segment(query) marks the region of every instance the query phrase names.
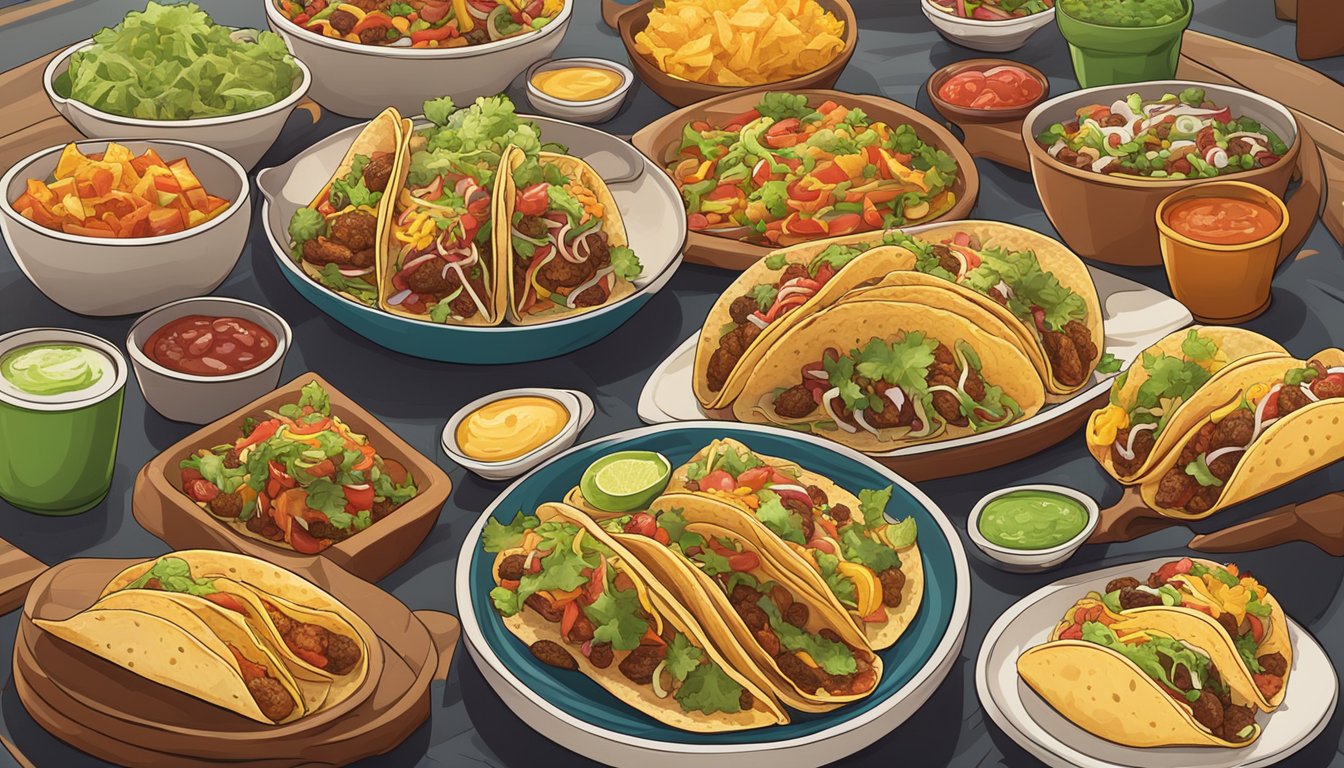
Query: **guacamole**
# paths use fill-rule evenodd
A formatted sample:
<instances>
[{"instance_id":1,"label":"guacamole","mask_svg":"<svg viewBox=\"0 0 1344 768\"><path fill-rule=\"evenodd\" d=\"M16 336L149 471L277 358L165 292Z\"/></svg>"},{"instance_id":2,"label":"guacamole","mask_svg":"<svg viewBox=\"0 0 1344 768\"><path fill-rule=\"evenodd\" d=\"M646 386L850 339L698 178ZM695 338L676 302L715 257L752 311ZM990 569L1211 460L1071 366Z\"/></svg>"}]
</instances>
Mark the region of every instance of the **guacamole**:
<instances>
[{"instance_id":1,"label":"guacamole","mask_svg":"<svg viewBox=\"0 0 1344 768\"><path fill-rule=\"evenodd\" d=\"M1124 27L1152 27L1170 23L1184 16L1188 7L1188 0L1060 0L1059 7L1063 13L1082 21L1105 26Z\"/></svg>"}]
</instances>

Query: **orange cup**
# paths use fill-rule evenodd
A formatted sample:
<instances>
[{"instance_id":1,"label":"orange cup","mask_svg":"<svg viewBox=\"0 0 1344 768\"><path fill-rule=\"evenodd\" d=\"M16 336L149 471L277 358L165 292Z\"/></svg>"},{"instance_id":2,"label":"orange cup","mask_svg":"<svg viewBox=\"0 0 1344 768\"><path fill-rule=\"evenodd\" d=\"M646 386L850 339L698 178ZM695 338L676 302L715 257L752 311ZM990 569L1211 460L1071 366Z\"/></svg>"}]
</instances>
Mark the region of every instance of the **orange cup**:
<instances>
[{"instance_id":1,"label":"orange cup","mask_svg":"<svg viewBox=\"0 0 1344 768\"><path fill-rule=\"evenodd\" d=\"M1210 181L1172 193L1157 207L1156 216L1161 250L1168 278L1175 298L1184 304L1200 322L1215 324L1237 324L1253 318L1264 312L1270 304L1273 274L1277 264L1283 236L1289 224L1288 210L1280 198L1262 187L1241 181ZM1270 211L1279 222L1268 234L1249 242L1230 244L1204 242L1175 230L1168 222L1168 213L1176 204L1194 198L1229 198L1257 203Z\"/></svg>"}]
</instances>

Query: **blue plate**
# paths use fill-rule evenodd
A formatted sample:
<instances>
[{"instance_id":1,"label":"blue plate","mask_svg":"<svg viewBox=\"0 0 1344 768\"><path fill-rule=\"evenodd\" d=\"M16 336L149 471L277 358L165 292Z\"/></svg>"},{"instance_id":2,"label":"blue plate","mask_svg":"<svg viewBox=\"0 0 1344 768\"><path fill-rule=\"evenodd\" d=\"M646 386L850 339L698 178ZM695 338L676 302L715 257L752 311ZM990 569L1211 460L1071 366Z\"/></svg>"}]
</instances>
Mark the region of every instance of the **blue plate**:
<instances>
[{"instance_id":1,"label":"blue plate","mask_svg":"<svg viewBox=\"0 0 1344 768\"><path fill-rule=\"evenodd\" d=\"M321 311L372 342L401 353L437 361L476 364L509 364L560 356L596 342L618 329L670 281L681 261L687 228L680 195L669 176L624 141L595 129L538 116L524 116L538 123L546 139L567 145L573 155L589 160L598 170L613 169L625 178L608 185L624 220L630 244L644 265L643 275L635 281L636 291L618 302L578 315L539 325L482 327L454 326L397 316L359 303L323 287L308 276L288 257L288 222L296 210L309 204L335 172L348 147L365 124L358 124L327 137L283 165L258 172L257 183L263 197L262 222L282 274L301 295Z\"/></svg>"},{"instance_id":2,"label":"blue plate","mask_svg":"<svg viewBox=\"0 0 1344 768\"><path fill-rule=\"evenodd\" d=\"M578 446L546 463L512 485L493 504L468 536L459 560L458 603L469 647L501 696L514 705L519 699L575 728L538 727L543 733L577 751L597 748L594 740L604 741L602 760L612 761L613 742L644 743L652 751L732 752L803 747L827 740L825 763L865 746L909 717L941 680L961 644L969 601L969 582L964 551L952 527L937 506L913 486L869 458L825 440L773 428L694 421L674 426L637 429ZM540 663L505 627L487 596L494 583L490 570L494 558L479 547L479 536L487 518L509 521L519 510L531 514L541 502L562 499L593 460L615 451L635 449L661 452L677 465L720 436L738 439L759 452L789 459L852 490L895 486L889 510L894 517L916 517L927 586L916 620L895 646L880 652L885 672L876 691L865 699L824 714L789 712L793 720L787 725L721 734L698 734L671 728L623 704L581 673L563 671Z\"/></svg>"}]
</instances>

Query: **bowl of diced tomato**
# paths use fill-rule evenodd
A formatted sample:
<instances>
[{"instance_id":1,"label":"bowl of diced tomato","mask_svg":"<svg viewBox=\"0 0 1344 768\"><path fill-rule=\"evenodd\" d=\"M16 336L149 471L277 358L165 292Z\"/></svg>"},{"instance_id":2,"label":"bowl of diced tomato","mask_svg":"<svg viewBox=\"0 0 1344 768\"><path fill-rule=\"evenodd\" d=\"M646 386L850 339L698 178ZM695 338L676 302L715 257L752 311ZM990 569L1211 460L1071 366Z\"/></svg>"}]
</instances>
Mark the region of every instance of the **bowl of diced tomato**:
<instances>
[{"instance_id":1,"label":"bowl of diced tomato","mask_svg":"<svg viewBox=\"0 0 1344 768\"><path fill-rule=\"evenodd\" d=\"M1054 0L921 0L921 9L940 34L952 42L971 49L988 52L1007 52L1022 47L1031 35L1054 20L1055 14Z\"/></svg>"},{"instance_id":2,"label":"bowl of diced tomato","mask_svg":"<svg viewBox=\"0 0 1344 768\"><path fill-rule=\"evenodd\" d=\"M15 164L0 180L0 231L11 254L29 280L50 299L70 311L85 315L110 316L136 313L175 300L209 293L222 282L236 264L245 245L250 224L249 183L243 167L223 152L197 144L166 140L117 142L89 140L42 149Z\"/></svg>"}]
</instances>

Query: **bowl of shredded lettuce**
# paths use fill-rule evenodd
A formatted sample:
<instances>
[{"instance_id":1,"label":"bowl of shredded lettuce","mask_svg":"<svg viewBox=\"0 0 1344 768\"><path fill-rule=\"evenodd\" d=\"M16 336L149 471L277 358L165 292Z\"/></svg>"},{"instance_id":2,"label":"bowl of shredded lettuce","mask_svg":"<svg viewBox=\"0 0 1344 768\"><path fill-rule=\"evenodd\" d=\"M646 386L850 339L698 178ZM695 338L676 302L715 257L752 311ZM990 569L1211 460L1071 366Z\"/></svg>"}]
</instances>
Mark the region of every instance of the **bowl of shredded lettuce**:
<instances>
[{"instance_id":1,"label":"bowl of shredded lettuce","mask_svg":"<svg viewBox=\"0 0 1344 768\"><path fill-rule=\"evenodd\" d=\"M143 11L131 11L119 24L71 46L53 58L44 72L44 86L53 105L76 129L92 139L144 135L195 142L218 148L234 157L247 169L256 164L276 139L294 107L305 97L311 82L310 70L292 54L284 40L273 32L239 29L218 25L194 3L167 5L150 2Z\"/></svg>"}]
</instances>

